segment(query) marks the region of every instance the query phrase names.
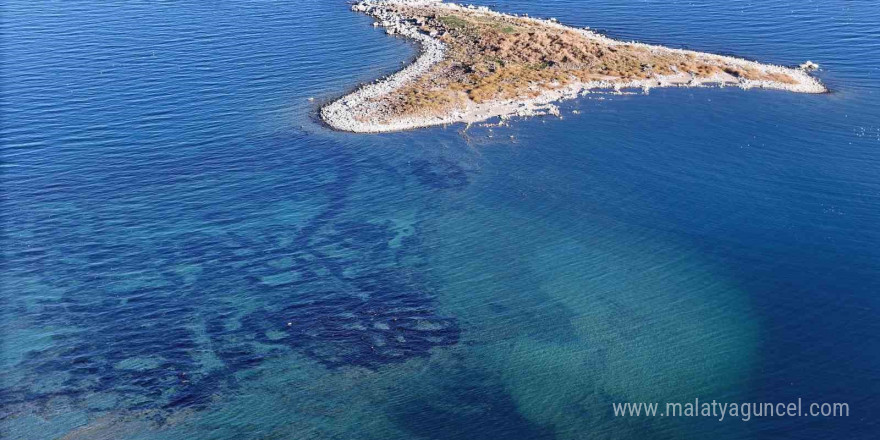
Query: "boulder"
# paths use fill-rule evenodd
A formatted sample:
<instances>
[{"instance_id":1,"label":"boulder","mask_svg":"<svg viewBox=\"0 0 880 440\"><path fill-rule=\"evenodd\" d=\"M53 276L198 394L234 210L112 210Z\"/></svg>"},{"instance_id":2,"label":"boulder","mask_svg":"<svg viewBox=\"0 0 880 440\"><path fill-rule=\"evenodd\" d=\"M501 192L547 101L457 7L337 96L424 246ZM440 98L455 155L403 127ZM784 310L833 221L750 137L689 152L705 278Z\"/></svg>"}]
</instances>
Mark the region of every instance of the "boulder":
<instances>
[{"instance_id":1,"label":"boulder","mask_svg":"<svg viewBox=\"0 0 880 440\"><path fill-rule=\"evenodd\" d=\"M809 71L817 70L820 66L817 64L813 62L808 60L799 66L802 70Z\"/></svg>"}]
</instances>

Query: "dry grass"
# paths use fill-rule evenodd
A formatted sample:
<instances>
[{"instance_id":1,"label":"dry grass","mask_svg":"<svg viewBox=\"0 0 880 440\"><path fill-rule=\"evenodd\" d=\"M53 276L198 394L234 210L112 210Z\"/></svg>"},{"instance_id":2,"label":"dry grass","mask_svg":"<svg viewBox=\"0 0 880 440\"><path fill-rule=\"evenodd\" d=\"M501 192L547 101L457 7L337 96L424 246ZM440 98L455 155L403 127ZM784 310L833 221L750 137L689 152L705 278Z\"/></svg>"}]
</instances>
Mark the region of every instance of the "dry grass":
<instances>
[{"instance_id":1,"label":"dry grass","mask_svg":"<svg viewBox=\"0 0 880 440\"><path fill-rule=\"evenodd\" d=\"M723 75L754 80L770 80L790 84L796 81L786 74L768 74L735 66L723 65L716 61L688 54L652 50L628 44L609 45L571 30L564 30L512 17L501 17L469 11L452 11L427 7L414 8L400 6L398 12L405 16L423 18L425 22L421 29L426 32L436 31L448 46L447 57L419 80L407 86L394 96L383 98L383 107L389 116L434 114L464 107L468 101L479 103L490 101L534 97L544 90L563 86L575 81L646 79L663 75L685 74L703 78Z\"/></svg>"}]
</instances>

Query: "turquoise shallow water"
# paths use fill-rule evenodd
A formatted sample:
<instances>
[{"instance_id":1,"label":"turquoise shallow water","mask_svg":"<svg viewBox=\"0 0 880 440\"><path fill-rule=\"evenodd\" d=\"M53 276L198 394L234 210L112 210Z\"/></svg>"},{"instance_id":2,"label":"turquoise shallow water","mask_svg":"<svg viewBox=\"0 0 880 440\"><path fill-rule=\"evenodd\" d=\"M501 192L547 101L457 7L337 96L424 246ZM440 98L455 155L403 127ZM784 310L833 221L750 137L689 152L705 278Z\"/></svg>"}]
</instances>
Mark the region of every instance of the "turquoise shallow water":
<instances>
[{"instance_id":1,"label":"turquoise shallow water","mask_svg":"<svg viewBox=\"0 0 880 440\"><path fill-rule=\"evenodd\" d=\"M374 136L330 132L313 118L319 105L362 82L396 70L416 53L409 43L385 35L342 2L161 3L7 2L2 7L2 125L2 378L0 431L4 438L133 439L308 438L410 439L589 438L875 438L880 390L880 303L880 103L880 10L870 1L792 2L500 1L491 6L600 29L613 37L718 52L791 66L810 58L824 67L818 74L834 92L817 96L731 89L654 90L645 95L597 95L564 104L564 119L530 119L499 128L453 126ZM704 400L786 402L798 399L850 403L851 417L822 419L614 418L611 402Z\"/></svg>"}]
</instances>

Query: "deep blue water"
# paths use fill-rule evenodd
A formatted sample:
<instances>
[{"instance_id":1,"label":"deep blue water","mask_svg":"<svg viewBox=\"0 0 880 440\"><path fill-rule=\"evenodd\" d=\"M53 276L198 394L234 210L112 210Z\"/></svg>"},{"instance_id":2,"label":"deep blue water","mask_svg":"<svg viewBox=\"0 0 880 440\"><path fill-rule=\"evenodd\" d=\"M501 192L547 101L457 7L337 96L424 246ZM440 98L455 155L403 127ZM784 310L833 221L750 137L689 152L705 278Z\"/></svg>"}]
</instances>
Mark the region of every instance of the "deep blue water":
<instances>
[{"instance_id":1,"label":"deep blue water","mask_svg":"<svg viewBox=\"0 0 880 440\"><path fill-rule=\"evenodd\" d=\"M281 2L34 2L11 0L0 5L0 96L2 156L2 372L0 434L9 439L292 439L877 438L880 407L880 12L874 0L660 1L584 0L479 2L510 12L523 12L602 30L613 37L735 55L788 66L814 60L832 93L818 96L728 89L653 90L645 95L596 95L563 105L565 117L521 120L502 128L450 126L383 135L355 135L328 131L314 117L318 106L363 82L396 70L416 53L409 43L385 35L341 0ZM695 398L732 402L847 402L848 418L754 418L748 422L705 418L614 418L611 402L690 401Z\"/></svg>"}]
</instances>

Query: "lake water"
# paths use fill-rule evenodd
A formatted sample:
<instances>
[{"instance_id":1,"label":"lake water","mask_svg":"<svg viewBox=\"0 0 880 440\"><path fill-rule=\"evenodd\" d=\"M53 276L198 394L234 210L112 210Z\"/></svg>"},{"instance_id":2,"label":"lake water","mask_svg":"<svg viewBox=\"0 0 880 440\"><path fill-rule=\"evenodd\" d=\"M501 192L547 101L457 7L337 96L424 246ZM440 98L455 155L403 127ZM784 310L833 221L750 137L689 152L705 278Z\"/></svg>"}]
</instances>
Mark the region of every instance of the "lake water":
<instances>
[{"instance_id":1,"label":"lake water","mask_svg":"<svg viewBox=\"0 0 880 440\"><path fill-rule=\"evenodd\" d=\"M880 11L875 0L509 1L479 3L597 29L613 37L728 54L787 66L813 59L832 94L808 95L734 89L655 89L648 95L597 94L562 105L564 118L522 119L500 128L449 126L379 136L331 132L314 119L317 107L361 83L394 71L417 54L411 43L385 35L341 0L186 2L9 1L2 6L0 118L2 205L2 376L0 434L7 439L417 439L876 438L880 429ZM613 417L612 402L689 402L695 400L731 402L846 402L851 410L847 418L754 418L750 419Z\"/></svg>"}]
</instances>

